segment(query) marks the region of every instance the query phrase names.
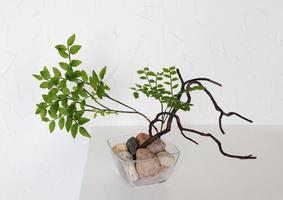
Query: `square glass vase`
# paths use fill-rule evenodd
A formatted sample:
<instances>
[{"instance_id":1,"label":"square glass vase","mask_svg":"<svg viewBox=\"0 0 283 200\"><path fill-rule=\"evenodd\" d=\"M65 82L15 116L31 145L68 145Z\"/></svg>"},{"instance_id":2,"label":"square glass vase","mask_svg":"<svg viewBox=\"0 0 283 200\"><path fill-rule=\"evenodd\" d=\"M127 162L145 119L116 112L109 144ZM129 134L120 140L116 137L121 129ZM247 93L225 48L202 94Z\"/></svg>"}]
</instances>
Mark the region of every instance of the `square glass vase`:
<instances>
[{"instance_id":1,"label":"square glass vase","mask_svg":"<svg viewBox=\"0 0 283 200\"><path fill-rule=\"evenodd\" d=\"M124 179L132 186L144 186L163 182L167 180L170 176L176 164L180 154L180 152L176 146L165 139L161 138L165 145L165 151L159 153L153 158L146 159L140 160L126 160L122 159L119 155L113 152L113 147L117 144L125 143L131 137L134 135L126 135L124 136L118 136L109 138L107 141L109 148L115 164L119 172ZM139 170L143 167L148 169L146 170L150 170L153 163L155 167L154 167L157 172L149 176L142 176ZM156 170L156 166L159 169Z\"/></svg>"}]
</instances>

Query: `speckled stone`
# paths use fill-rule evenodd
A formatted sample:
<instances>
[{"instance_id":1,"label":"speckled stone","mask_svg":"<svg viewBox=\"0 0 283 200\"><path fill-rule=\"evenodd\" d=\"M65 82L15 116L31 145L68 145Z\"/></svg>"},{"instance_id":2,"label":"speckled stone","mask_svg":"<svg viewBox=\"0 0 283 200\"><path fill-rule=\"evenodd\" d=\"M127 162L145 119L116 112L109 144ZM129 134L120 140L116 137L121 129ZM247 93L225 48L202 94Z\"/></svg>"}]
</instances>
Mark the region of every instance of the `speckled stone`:
<instances>
[{"instance_id":1,"label":"speckled stone","mask_svg":"<svg viewBox=\"0 0 283 200\"><path fill-rule=\"evenodd\" d=\"M128 150L126 144L124 143L118 143L120 144L116 144L112 149L115 154L117 154L123 151L127 151Z\"/></svg>"},{"instance_id":2,"label":"speckled stone","mask_svg":"<svg viewBox=\"0 0 283 200\"><path fill-rule=\"evenodd\" d=\"M168 152L167 151L163 151L158 153L157 154L157 155L161 164L161 165L165 166L170 167L175 163L175 159L174 156L173 156Z\"/></svg>"},{"instance_id":3,"label":"speckled stone","mask_svg":"<svg viewBox=\"0 0 283 200\"><path fill-rule=\"evenodd\" d=\"M124 168L128 179L130 181L135 181L139 178L138 174L136 170L135 164L133 163L126 163L128 164L124 164Z\"/></svg>"},{"instance_id":4,"label":"speckled stone","mask_svg":"<svg viewBox=\"0 0 283 200\"><path fill-rule=\"evenodd\" d=\"M159 160L156 155L147 149L143 148L139 148L136 153L136 158L137 160L136 165L136 169L140 178L150 177L155 176L158 172L160 168L160 164Z\"/></svg>"},{"instance_id":5,"label":"speckled stone","mask_svg":"<svg viewBox=\"0 0 283 200\"><path fill-rule=\"evenodd\" d=\"M139 133L136 137L139 147L141 145L151 137L147 134L145 133Z\"/></svg>"},{"instance_id":6,"label":"speckled stone","mask_svg":"<svg viewBox=\"0 0 283 200\"><path fill-rule=\"evenodd\" d=\"M133 160L133 156L127 151L123 151L116 154L121 158L121 159L125 161L132 160Z\"/></svg>"},{"instance_id":7,"label":"speckled stone","mask_svg":"<svg viewBox=\"0 0 283 200\"><path fill-rule=\"evenodd\" d=\"M128 179L128 180L133 181L137 180L138 178L138 174L136 170L135 165L133 162L122 162L122 165L124 169L126 175ZM122 151L117 154L121 159L125 161L129 161L133 160L133 156L127 151Z\"/></svg>"},{"instance_id":8,"label":"speckled stone","mask_svg":"<svg viewBox=\"0 0 283 200\"><path fill-rule=\"evenodd\" d=\"M152 143L147 146L147 149L154 153L158 153L165 150L166 145L161 139L157 138L158 139L155 139Z\"/></svg>"},{"instance_id":9,"label":"speckled stone","mask_svg":"<svg viewBox=\"0 0 283 200\"><path fill-rule=\"evenodd\" d=\"M135 137L132 137L128 139L126 143L127 148L129 152L133 155L137 154L136 153L136 152L138 145L137 141Z\"/></svg>"}]
</instances>

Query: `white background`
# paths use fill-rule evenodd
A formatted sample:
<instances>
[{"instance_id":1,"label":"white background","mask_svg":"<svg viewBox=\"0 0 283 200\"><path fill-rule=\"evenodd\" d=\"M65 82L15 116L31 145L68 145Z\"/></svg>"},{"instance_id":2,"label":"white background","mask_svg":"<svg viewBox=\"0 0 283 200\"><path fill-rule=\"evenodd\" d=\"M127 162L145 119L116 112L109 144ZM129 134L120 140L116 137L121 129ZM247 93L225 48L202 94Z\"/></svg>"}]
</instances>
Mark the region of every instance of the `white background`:
<instances>
[{"instance_id":1,"label":"white background","mask_svg":"<svg viewBox=\"0 0 283 200\"><path fill-rule=\"evenodd\" d=\"M64 0L0 0L0 199L8 200L45 199L64 199L73 200L78 199L82 174L88 145L88 139L80 138L74 140L64 132L57 131L52 135L48 134L47 125L42 123L34 113L35 104L41 99L38 84L31 75L40 71L44 65L51 67L57 65L59 58L54 48L56 44L65 42L65 39L73 33L77 34L78 42L84 46L79 55L83 62L83 67L89 71L108 65L107 80L112 89L112 95L152 116L160 107L152 101L140 100L134 102L129 87L137 81L135 71L141 67L152 66L155 70L174 65L180 68L185 78L202 77L209 77L223 83L223 88L209 85L216 98L226 111L235 110L253 119L256 125L282 125L283 109L283 95L282 91L283 81L283 45L282 0L243 0L233 1L217 0L213 1L205 0L134 0L99 0L70 1ZM217 124L217 115L207 97L200 93L193 96L194 109L191 114L184 115L183 124ZM92 122L92 126L115 125L145 125L144 121L138 117L130 117L125 115L113 118L98 119ZM224 120L226 124L246 124L243 121L233 118Z\"/></svg>"}]
</instances>

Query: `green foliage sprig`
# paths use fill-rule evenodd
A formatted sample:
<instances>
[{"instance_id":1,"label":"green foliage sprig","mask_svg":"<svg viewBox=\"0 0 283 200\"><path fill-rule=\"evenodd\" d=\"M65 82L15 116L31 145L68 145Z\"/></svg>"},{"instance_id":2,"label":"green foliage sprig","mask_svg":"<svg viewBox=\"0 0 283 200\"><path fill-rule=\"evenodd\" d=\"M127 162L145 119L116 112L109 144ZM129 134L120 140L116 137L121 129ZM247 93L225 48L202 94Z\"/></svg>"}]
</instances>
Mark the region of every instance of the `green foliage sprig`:
<instances>
[{"instance_id":1,"label":"green foliage sprig","mask_svg":"<svg viewBox=\"0 0 283 200\"><path fill-rule=\"evenodd\" d=\"M42 100L44 100L37 105L36 114L40 115L42 121L49 123L49 131L53 132L57 123L59 128L61 129L65 128L75 138L78 132L83 136L90 137L90 135L84 126L84 125L91 120L86 116L86 111L90 111L94 113L93 117L116 113L108 109L95 107L87 104L87 101L91 99L98 102L98 99L101 99L105 97L110 89L106 83L104 83L104 77L106 73L106 67L104 67L97 73L94 69L89 77L86 71L78 69L82 62L77 59L73 59L72 56L77 54L81 48L82 45L74 44L76 35L74 34L68 38L66 45L62 44L54 46L58 51L58 53L64 60L58 63L60 67L53 67L52 69L53 73L50 72L47 67L44 67L42 71L38 74L32 74L36 79L40 81L40 87L48 92L42 95Z\"/></svg>"}]
</instances>

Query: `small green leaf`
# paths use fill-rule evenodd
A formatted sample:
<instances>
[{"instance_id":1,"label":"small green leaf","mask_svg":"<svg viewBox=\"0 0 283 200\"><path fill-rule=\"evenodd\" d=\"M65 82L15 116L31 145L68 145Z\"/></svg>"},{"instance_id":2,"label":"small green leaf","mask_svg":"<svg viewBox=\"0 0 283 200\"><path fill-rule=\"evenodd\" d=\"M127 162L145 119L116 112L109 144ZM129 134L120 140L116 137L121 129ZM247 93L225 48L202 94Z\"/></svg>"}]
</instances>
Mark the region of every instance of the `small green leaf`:
<instances>
[{"instance_id":1,"label":"small green leaf","mask_svg":"<svg viewBox=\"0 0 283 200\"><path fill-rule=\"evenodd\" d=\"M72 118L69 117L68 116L65 124L65 127L68 133L70 131L72 124L73 120L72 122Z\"/></svg>"},{"instance_id":2,"label":"small green leaf","mask_svg":"<svg viewBox=\"0 0 283 200\"><path fill-rule=\"evenodd\" d=\"M100 80L101 79L103 79L105 75L106 71L106 67L107 66L103 67L99 73Z\"/></svg>"},{"instance_id":3,"label":"small green leaf","mask_svg":"<svg viewBox=\"0 0 283 200\"><path fill-rule=\"evenodd\" d=\"M137 73L139 74L143 74L145 72L142 70L138 70Z\"/></svg>"},{"instance_id":4,"label":"small green leaf","mask_svg":"<svg viewBox=\"0 0 283 200\"><path fill-rule=\"evenodd\" d=\"M82 62L79 60L75 60L75 59L71 61L70 65L74 67L75 67L79 66Z\"/></svg>"},{"instance_id":5,"label":"small green leaf","mask_svg":"<svg viewBox=\"0 0 283 200\"><path fill-rule=\"evenodd\" d=\"M80 118L79 120L78 118L78 122L81 126L82 125L88 122L89 121L91 120L87 118Z\"/></svg>"},{"instance_id":6,"label":"small green leaf","mask_svg":"<svg viewBox=\"0 0 283 200\"><path fill-rule=\"evenodd\" d=\"M41 119L44 119L47 113L47 110L45 109L41 109L40 114Z\"/></svg>"},{"instance_id":7,"label":"small green leaf","mask_svg":"<svg viewBox=\"0 0 283 200\"><path fill-rule=\"evenodd\" d=\"M31 74L38 80L43 80L43 78L39 75L35 74Z\"/></svg>"},{"instance_id":8,"label":"small green leaf","mask_svg":"<svg viewBox=\"0 0 283 200\"><path fill-rule=\"evenodd\" d=\"M133 95L136 99L139 98L139 93L138 92L134 92Z\"/></svg>"},{"instance_id":9,"label":"small green leaf","mask_svg":"<svg viewBox=\"0 0 283 200\"><path fill-rule=\"evenodd\" d=\"M178 84L177 84L172 87L174 89L176 89L178 86Z\"/></svg>"},{"instance_id":10,"label":"small green leaf","mask_svg":"<svg viewBox=\"0 0 283 200\"><path fill-rule=\"evenodd\" d=\"M83 127L80 127L79 130L80 134L86 137L91 137L87 130Z\"/></svg>"},{"instance_id":11,"label":"small green leaf","mask_svg":"<svg viewBox=\"0 0 283 200\"><path fill-rule=\"evenodd\" d=\"M75 40L76 35L74 34L68 38L67 42L68 46L74 45L73 44Z\"/></svg>"},{"instance_id":12,"label":"small green leaf","mask_svg":"<svg viewBox=\"0 0 283 200\"><path fill-rule=\"evenodd\" d=\"M141 76L140 79L145 80L147 78L145 76Z\"/></svg>"},{"instance_id":13,"label":"small green leaf","mask_svg":"<svg viewBox=\"0 0 283 200\"><path fill-rule=\"evenodd\" d=\"M65 120L63 116L61 119L60 117L58 124L60 129L62 130L64 128Z\"/></svg>"},{"instance_id":14,"label":"small green leaf","mask_svg":"<svg viewBox=\"0 0 283 200\"><path fill-rule=\"evenodd\" d=\"M99 79L97 74L93 69L92 73L92 77L95 82L99 82Z\"/></svg>"},{"instance_id":15,"label":"small green leaf","mask_svg":"<svg viewBox=\"0 0 283 200\"><path fill-rule=\"evenodd\" d=\"M43 71L40 72L41 76L46 80L48 80L50 78L50 74L49 71L46 66L45 66L43 70Z\"/></svg>"},{"instance_id":16,"label":"small green leaf","mask_svg":"<svg viewBox=\"0 0 283 200\"><path fill-rule=\"evenodd\" d=\"M66 46L61 44L60 45L56 45L55 48L59 51L63 51L67 50Z\"/></svg>"},{"instance_id":17,"label":"small green leaf","mask_svg":"<svg viewBox=\"0 0 283 200\"><path fill-rule=\"evenodd\" d=\"M49 124L49 130L51 134L54 130L55 128L55 121L51 121Z\"/></svg>"},{"instance_id":18,"label":"small green leaf","mask_svg":"<svg viewBox=\"0 0 283 200\"><path fill-rule=\"evenodd\" d=\"M53 67L53 72L55 77L60 78L61 77L61 73L57 68Z\"/></svg>"},{"instance_id":19,"label":"small green leaf","mask_svg":"<svg viewBox=\"0 0 283 200\"><path fill-rule=\"evenodd\" d=\"M60 67L65 70L68 70L70 66L69 65L68 63L63 62L59 62Z\"/></svg>"},{"instance_id":20,"label":"small green leaf","mask_svg":"<svg viewBox=\"0 0 283 200\"><path fill-rule=\"evenodd\" d=\"M44 88L42 89L47 88L49 87L49 83L47 82L43 82L40 84L40 88Z\"/></svg>"},{"instance_id":21,"label":"small green leaf","mask_svg":"<svg viewBox=\"0 0 283 200\"><path fill-rule=\"evenodd\" d=\"M81 117L84 113L84 111L77 111L74 115L74 119L78 119L81 118Z\"/></svg>"},{"instance_id":22,"label":"small green leaf","mask_svg":"<svg viewBox=\"0 0 283 200\"><path fill-rule=\"evenodd\" d=\"M57 52L61 55L60 56L64 58L68 58L69 54L68 56L68 53L65 52L67 51L61 50Z\"/></svg>"},{"instance_id":23,"label":"small green leaf","mask_svg":"<svg viewBox=\"0 0 283 200\"><path fill-rule=\"evenodd\" d=\"M150 71L145 74L148 76L156 76L156 74L154 72Z\"/></svg>"},{"instance_id":24,"label":"small green leaf","mask_svg":"<svg viewBox=\"0 0 283 200\"><path fill-rule=\"evenodd\" d=\"M163 68L163 71L167 73L169 73L171 71L167 68Z\"/></svg>"},{"instance_id":25,"label":"small green leaf","mask_svg":"<svg viewBox=\"0 0 283 200\"><path fill-rule=\"evenodd\" d=\"M77 124L73 124L71 128L71 133L73 138L75 139L78 131L78 125Z\"/></svg>"},{"instance_id":26,"label":"small green leaf","mask_svg":"<svg viewBox=\"0 0 283 200\"><path fill-rule=\"evenodd\" d=\"M83 80L83 81L87 82L88 80L88 76L86 72L87 71L82 70L81 72L81 76Z\"/></svg>"},{"instance_id":27,"label":"small green leaf","mask_svg":"<svg viewBox=\"0 0 283 200\"><path fill-rule=\"evenodd\" d=\"M176 70L174 69L177 67L173 66L168 69L172 70Z\"/></svg>"},{"instance_id":28,"label":"small green leaf","mask_svg":"<svg viewBox=\"0 0 283 200\"><path fill-rule=\"evenodd\" d=\"M57 117L57 112L59 108L59 104L57 103L53 104L50 108L50 113L49 113L52 118L57 118L58 116Z\"/></svg>"},{"instance_id":29,"label":"small green leaf","mask_svg":"<svg viewBox=\"0 0 283 200\"><path fill-rule=\"evenodd\" d=\"M71 54L75 54L81 49L81 45L74 45L70 48L70 52Z\"/></svg>"}]
</instances>

